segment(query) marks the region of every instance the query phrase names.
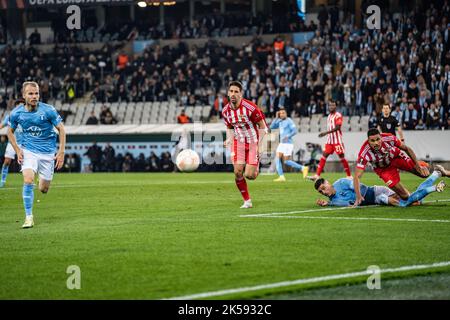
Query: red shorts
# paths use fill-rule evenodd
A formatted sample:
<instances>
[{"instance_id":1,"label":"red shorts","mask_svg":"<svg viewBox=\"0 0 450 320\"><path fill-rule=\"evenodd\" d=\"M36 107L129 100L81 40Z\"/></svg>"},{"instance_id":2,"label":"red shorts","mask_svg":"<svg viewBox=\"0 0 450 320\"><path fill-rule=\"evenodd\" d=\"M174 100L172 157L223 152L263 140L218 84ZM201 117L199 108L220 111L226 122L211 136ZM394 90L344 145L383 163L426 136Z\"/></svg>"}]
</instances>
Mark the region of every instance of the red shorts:
<instances>
[{"instance_id":1,"label":"red shorts","mask_svg":"<svg viewBox=\"0 0 450 320\"><path fill-rule=\"evenodd\" d=\"M344 154L345 151L344 146L343 144L325 144L325 148L324 152L330 155L334 153L335 153L338 155Z\"/></svg>"},{"instance_id":2,"label":"red shorts","mask_svg":"<svg viewBox=\"0 0 450 320\"><path fill-rule=\"evenodd\" d=\"M411 158L406 155L400 154L399 156L393 159L388 167L382 168L375 168L374 170L377 175L384 181L387 186L391 188L396 186L400 181L400 177L399 170L408 171L410 172L414 169L415 165Z\"/></svg>"},{"instance_id":3,"label":"red shorts","mask_svg":"<svg viewBox=\"0 0 450 320\"><path fill-rule=\"evenodd\" d=\"M231 157L233 164L246 164L254 166L259 166L258 143L246 143L240 142L235 139L233 143Z\"/></svg>"}]
</instances>

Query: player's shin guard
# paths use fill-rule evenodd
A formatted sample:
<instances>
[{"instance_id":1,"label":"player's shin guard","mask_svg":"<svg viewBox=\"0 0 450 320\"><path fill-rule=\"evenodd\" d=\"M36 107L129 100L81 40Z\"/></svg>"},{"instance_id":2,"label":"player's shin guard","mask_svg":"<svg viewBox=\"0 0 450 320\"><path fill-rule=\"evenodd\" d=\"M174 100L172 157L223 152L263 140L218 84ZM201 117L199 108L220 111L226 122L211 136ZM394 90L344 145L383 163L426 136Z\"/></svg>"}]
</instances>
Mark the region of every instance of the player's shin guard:
<instances>
[{"instance_id":1,"label":"player's shin guard","mask_svg":"<svg viewBox=\"0 0 450 320\"><path fill-rule=\"evenodd\" d=\"M23 200L26 217L32 215L32 210L34 198L34 184L24 184L23 187Z\"/></svg>"},{"instance_id":2,"label":"player's shin guard","mask_svg":"<svg viewBox=\"0 0 450 320\"><path fill-rule=\"evenodd\" d=\"M6 179L8 174L9 168L9 166L4 165L2 166L1 175L1 179L0 184L3 185L6 183Z\"/></svg>"},{"instance_id":3,"label":"player's shin guard","mask_svg":"<svg viewBox=\"0 0 450 320\"><path fill-rule=\"evenodd\" d=\"M278 158L277 156L276 161L276 169L279 176L283 176L284 172L283 174L283 168L281 158Z\"/></svg>"},{"instance_id":4,"label":"player's shin guard","mask_svg":"<svg viewBox=\"0 0 450 320\"><path fill-rule=\"evenodd\" d=\"M345 159L347 158L341 158L340 160L343 166L347 176L351 176L351 173L349 165L347 160Z\"/></svg>"},{"instance_id":5,"label":"player's shin guard","mask_svg":"<svg viewBox=\"0 0 450 320\"><path fill-rule=\"evenodd\" d=\"M303 166L291 160L288 160L284 163L287 165L294 168L294 169L301 170L303 169Z\"/></svg>"},{"instance_id":6,"label":"player's shin guard","mask_svg":"<svg viewBox=\"0 0 450 320\"><path fill-rule=\"evenodd\" d=\"M434 182L439 178L440 178L442 174L438 171L434 171L422 184L421 183L417 189L418 190L423 189L428 187L433 186Z\"/></svg>"},{"instance_id":7,"label":"player's shin guard","mask_svg":"<svg viewBox=\"0 0 450 320\"><path fill-rule=\"evenodd\" d=\"M407 200L400 200L399 202L399 206L401 207L405 207L417 201L421 201L424 197L433 192L437 190L435 186L426 187L426 188L418 189L412 193Z\"/></svg>"},{"instance_id":8,"label":"player's shin guard","mask_svg":"<svg viewBox=\"0 0 450 320\"><path fill-rule=\"evenodd\" d=\"M319 162L318 167L316 173L316 175L320 176L322 172L325 165L326 159L328 159L324 156L322 156Z\"/></svg>"},{"instance_id":9,"label":"player's shin guard","mask_svg":"<svg viewBox=\"0 0 450 320\"><path fill-rule=\"evenodd\" d=\"M243 177L239 179L237 178L235 179L236 185L240 192L245 202L246 201L250 199L250 198L246 181L244 177Z\"/></svg>"}]
</instances>

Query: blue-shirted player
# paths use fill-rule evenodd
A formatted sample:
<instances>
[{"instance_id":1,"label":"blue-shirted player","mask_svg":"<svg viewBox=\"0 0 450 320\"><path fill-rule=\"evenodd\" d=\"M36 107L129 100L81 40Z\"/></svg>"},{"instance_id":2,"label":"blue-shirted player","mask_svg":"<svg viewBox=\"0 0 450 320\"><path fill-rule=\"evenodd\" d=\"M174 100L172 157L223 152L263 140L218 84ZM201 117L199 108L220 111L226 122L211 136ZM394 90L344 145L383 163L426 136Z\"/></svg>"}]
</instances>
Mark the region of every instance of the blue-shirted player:
<instances>
[{"instance_id":1,"label":"blue-shirted player","mask_svg":"<svg viewBox=\"0 0 450 320\"><path fill-rule=\"evenodd\" d=\"M31 228L34 224L33 218L34 182L35 174L39 174L39 190L43 193L47 193L52 179L56 160L56 168L60 169L64 162L64 154L66 138L65 130L62 121L62 119L53 106L39 102L39 85L35 82L24 82L22 86L22 93L26 104L16 107L10 114L10 118L8 132L8 138L14 149L17 154L18 159L24 179L23 192L23 200L26 218L22 228ZM14 133L20 125L22 128L22 143L20 148L16 140ZM59 133L59 149L55 157L57 135L54 129L55 127Z\"/></svg>"},{"instance_id":2,"label":"blue-shirted player","mask_svg":"<svg viewBox=\"0 0 450 320\"><path fill-rule=\"evenodd\" d=\"M0 188L5 185L11 162L15 159L16 153L13 148L11 143L8 142L7 147L5 151L5 155L4 160L1 171ZM20 126L16 129L15 134L16 141L20 148L22 141L21 135L22 130ZM4 117L0 125L0 129L8 126L9 120L9 111ZM24 103L24 99L19 99L14 102L14 108Z\"/></svg>"},{"instance_id":3,"label":"blue-shirted player","mask_svg":"<svg viewBox=\"0 0 450 320\"><path fill-rule=\"evenodd\" d=\"M292 155L294 146L293 143L293 138L298 132L294 122L291 118L287 117L287 113L284 108L280 108L280 110L276 113L276 117L271 124L270 129L280 129L280 142L277 148L276 153L276 169L279 177L273 181L280 182L286 181L283 171L282 162L283 159L285 164L298 170L301 170L304 178L308 175L309 167L301 165L291 160Z\"/></svg>"},{"instance_id":4,"label":"blue-shirted player","mask_svg":"<svg viewBox=\"0 0 450 320\"><path fill-rule=\"evenodd\" d=\"M420 201L429 194L433 192L442 192L445 187L444 181L440 181L437 185L433 185L436 180L443 175L439 169L433 172L409 197L407 200L403 200L393 191L387 187L383 186L368 186L360 184L361 193L365 199L360 205L364 206L369 205L378 205L380 204L405 207ZM317 199L317 204L321 206L334 206L343 207L354 206L356 195L354 188L352 179L342 178L331 184L323 178L319 178L315 183L315 190L329 198L329 201L321 199Z\"/></svg>"}]
</instances>

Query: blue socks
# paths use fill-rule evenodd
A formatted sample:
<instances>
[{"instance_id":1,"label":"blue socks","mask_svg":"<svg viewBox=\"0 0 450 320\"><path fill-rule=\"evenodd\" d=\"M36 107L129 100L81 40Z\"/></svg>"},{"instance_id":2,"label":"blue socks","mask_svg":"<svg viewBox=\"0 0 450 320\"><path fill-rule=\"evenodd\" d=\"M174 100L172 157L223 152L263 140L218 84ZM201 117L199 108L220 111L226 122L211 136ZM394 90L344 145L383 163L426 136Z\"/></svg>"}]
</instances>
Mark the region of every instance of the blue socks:
<instances>
[{"instance_id":1,"label":"blue socks","mask_svg":"<svg viewBox=\"0 0 450 320\"><path fill-rule=\"evenodd\" d=\"M278 158L277 156L276 161L276 169L279 176L283 176L283 170L281 158Z\"/></svg>"},{"instance_id":2,"label":"blue socks","mask_svg":"<svg viewBox=\"0 0 450 320\"><path fill-rule=\"evenodd\" d=\"M34 184L24 184L23 187L23 200L25 211L26 216L28 216L32 215L32 210L34 198Z\"/></svg>"},{"instance_id":3,"label":"blue socks","mask_svg":"<svg viewBox=\"0 0 450 320\"><path fill-rule=\"evenodd\" d=\"M399 202L399 206L401 207L405 207L417 201L421 200L430 193L436 191L436 187L434 186L428 186L428 187L420 189L420 186L417 190L411 194L407 200L400 200Z\"/></svg>"},{"instance_id":4,"label":"blue socks","mask_svg":"<svg viewBox=\"0 0 450 320\"><path fill-rule=\"evenodd\" d=\"M1 178L0 185L3 186L5 184L9 169L9 166L2 166L1 174Z\"/></svg>"},{"instance_id":5,"label":"blue socks","mask_svg":"<svg viewBox=\"0 0 450 320\"><path fill-rule=\"evenodd\" d=\"M301 170L303 169L303 166L291 160L288 160L284 163L287 165L294 168L294 169Z\"/></svg>"},{"instance_id":6,"label":"blue socks","mask_svg":"<svg viewBox=\"0 0 450 320\"><path fill-rule=\"evenodd\" d=\"M276 169L279 176L280 176L284 175L283 170L281 158L276 157ZM286 162L285 160L285 164L297 170L302 170L303 168L303 166L291 160L287 160Z\"/></svg>"},{"instance_id":7,"label":"blue socks","mask_svg":"<svg viewBox=\"0 0 450 320\"><path fill-rule=\"evenodd\" d=\"M434 171L422 184L421 183L417 189L418 190L426 188L432 186L437 179L442 176L441 175L440 172L436 171Z\"/></svg>"}]
</instances>

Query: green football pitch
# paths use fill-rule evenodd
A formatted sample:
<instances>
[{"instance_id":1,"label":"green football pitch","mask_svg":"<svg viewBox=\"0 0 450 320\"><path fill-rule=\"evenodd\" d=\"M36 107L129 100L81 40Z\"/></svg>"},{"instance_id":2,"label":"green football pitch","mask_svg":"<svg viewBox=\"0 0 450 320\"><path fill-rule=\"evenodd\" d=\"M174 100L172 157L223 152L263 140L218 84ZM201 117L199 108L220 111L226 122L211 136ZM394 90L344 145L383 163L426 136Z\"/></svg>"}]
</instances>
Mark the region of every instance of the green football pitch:
<instances>
[{"instance_id":1,"label":"green football pitch","mask_svg":"<svg viewBox=\"0 0 450 320\"><path fill-rule=\"evenodd\" d=\"M229 299L266 298L276 299L317 298L450 298L450 201L450 189L430 195L423 205L409 208L375 207L348 209L322 209L314 204L319 197L311 182L302 180L300 175L288 174L286 183L273 183L275 176L263 175L248 184L254 207L247 210L239 209L242 201L231 173L163 174L56 174L49 193L43 196L35 188L34 216L36 225L31 229L20 229L24 219L21 192L21 175L10 174L6 187L0 190L0 299L156 299L179 298ZM381 273L381 290L368 290L366 284L369 274L365 273L369 266L378 266ZM401 178L411 191L421 182L418 178L405 173ZM362 178L365 184L382 184L375 175L368 173ZM81 289L68 289L67 283L76 283L74 277L80 281ZM333 180L343 175L326 173L324 177ZM71 273L71 266L78 266L80 272Z\"/></svg>"}]
</instances>

